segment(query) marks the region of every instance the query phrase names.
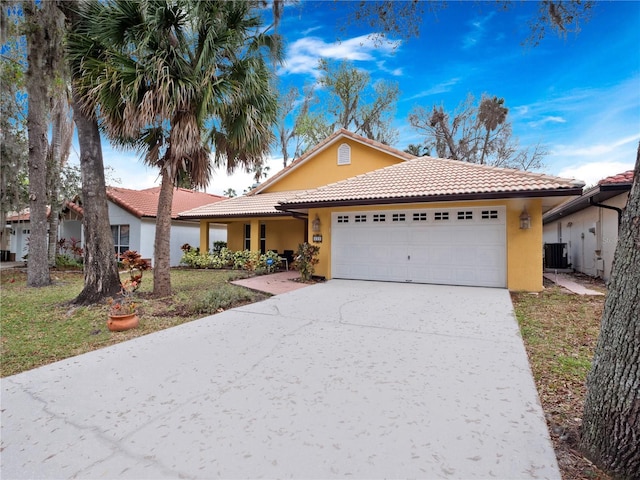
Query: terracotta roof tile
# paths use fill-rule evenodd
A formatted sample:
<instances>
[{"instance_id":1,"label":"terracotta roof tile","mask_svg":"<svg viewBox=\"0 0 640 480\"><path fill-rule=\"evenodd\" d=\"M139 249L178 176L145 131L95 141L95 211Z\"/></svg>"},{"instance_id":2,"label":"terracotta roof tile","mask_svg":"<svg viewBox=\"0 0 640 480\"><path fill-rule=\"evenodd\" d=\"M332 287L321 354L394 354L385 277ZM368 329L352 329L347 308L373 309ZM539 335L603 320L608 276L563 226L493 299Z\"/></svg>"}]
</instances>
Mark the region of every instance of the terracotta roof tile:
<instances>
[{"instance_id":1,"label":"terracotta roof tile","mask_svg":"<svg viewBox=\"0 0 640 480\"><path fill-rule=\"evenodd\" d=\"M107 195L110 200L139 218L143 217L155 217L157 214L157 207L160 191L160 187L154 187L143 190L134 190L115 187L107 187ZM180 188L176 188L174 192L172 206L172 218L177 218L180 212L221 201L227 198L226 197Z\"/></svg>"},{"instance_id":2,"label":"terracotta roof tile","mask_svg":"<svg viewBox=\"0 0 640 480\"><path fill-rule=\"evenodd\" d=\"M427 157L421 157L360 175L313 190L282 202L283 206L299 204L380 199L394 199L436 196L457 196L467 194L528 192L533 191L538 192L547 190L581 188L584 184L575 180L528 172L467 163L459 161Z\"/></svg>"},{"instance_id":3,"label":"terracotta roof tile","mask_svg":"<svg viewBox=\"0 0 640 480\"><path fill-rule=\"evenodd\" d=\"M265 215L287 215L276 209L277 205L288 198L304 193L304 190L291 191L277 192L248 195L232 198L212 204L203 206L187 211L181 212L180 217L191 218L235 217Z\"/></svg>"},{"instance_id":4,"label":"terracotta roof tile","mask_svg":"<svg viewBox=\"0 0 640 480\"><path fill-rule=\"evenodd\" d=\"M411 160L416 158L415 156L381 143L356 134L345 129L340 129L331 135L286 167L248 193L248 195L257 194L276 182L301 164L306 162L316 154L324 149L336 141L340 138L348 138L357 142L363 143L370 146L405 160Z\"/></svg>"},{"instance_id":5,"label":"terracotta roof tile","mask_svg":"<svg viewBox=\"0 0 640 480\"><path fill-rule=\"evenodd\" d=\"M634 175L634 170L629 170L622 173L607 177L599 181L598 185L618 184L625 183L629 183L629 184L633 183Z\"/></svg>"},{"instance_id":6,"label":"terracotta roof tile","mask_svg":"<svg viewBox=\"0 0 640 480\"><path fill-rule=\"evenodd\" d=\"M74 201L65 201L64 203L64 207L68 208L73 211L79 215L83 216L83 207L79 204Z\"/></svg>"}]
</instances>

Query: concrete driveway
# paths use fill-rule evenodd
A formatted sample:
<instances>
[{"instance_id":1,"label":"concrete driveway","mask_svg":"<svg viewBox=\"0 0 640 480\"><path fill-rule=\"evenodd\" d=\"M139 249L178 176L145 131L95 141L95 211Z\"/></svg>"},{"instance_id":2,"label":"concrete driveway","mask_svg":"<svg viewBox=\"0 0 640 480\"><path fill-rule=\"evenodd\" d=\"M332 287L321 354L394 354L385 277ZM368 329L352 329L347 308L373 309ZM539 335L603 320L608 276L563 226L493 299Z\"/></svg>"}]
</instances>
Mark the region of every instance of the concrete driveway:
<instances>
[{"instance_id":1,"label":"concrete driveway","mask_svg":"<svg viewBox=\"0 0 640 480\"><path fill-rule=\"evenodd\" d=\"M389 478L560 478L557 465L507 291L498 289L333 280L7 378L2 380L1 478Z\"/></svg>"}]
</instances>

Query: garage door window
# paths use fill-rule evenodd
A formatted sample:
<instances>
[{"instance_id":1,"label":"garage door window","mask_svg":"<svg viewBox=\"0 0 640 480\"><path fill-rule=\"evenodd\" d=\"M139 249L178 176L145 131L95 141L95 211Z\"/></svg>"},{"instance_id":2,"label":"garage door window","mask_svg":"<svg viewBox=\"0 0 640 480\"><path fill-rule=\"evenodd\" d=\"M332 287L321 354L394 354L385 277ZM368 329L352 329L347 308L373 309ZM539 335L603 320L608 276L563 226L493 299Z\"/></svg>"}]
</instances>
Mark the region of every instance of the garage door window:
<instances>
[{"instance_id":1,"label":"garage door window","mask_svg":"<svg viewBox=\"0 0 640 480\"><path fill-rule=\"evenodd\" d=\"M395 222L404 222L406 219L405 214L401 213L403 214L393 214L392 217L392 221Z\"/></svg>"},{"instance_id":2,"label":"garage door window","mask_svg":"<svg viewBox=\"0 0 640 480\"><path fill-rule=\"evenodd\" d=\"M365 223L367 219L367 216L365 215L355 215L355 223Z\"/></svg>"},{"instance_id":3,"label":"garage door window","mask_svg":"<svg viewBox=\"0 0 640 480\"><path fill-rule=\"evenodd\" d=\"M449 212L435 212L434 215L434 220L439 221L449 220Z\"/></svg>"},{"instance_id":4,"label":"garage door window","mask_svg":"<svg viewBox=\"0 0 640 480\"><path fill-rule=\"evenodd\" d=\"M472 220L473 218L473 212L471 211L458 211L457 214L457 219L460 220Z\"/></svg>"},{"instance_id":5,"label":"garage door window","mask_svg":"<svg viewBox=\"0 0 640 480\"><path fill-rule=\"evenodd\" d=\"M349 216L347 215L339 215L337 218L337 223L348 223L349 221Z\"/></svg>"},{"instance_id":6,"label":"garage door window","mask_svg":"<svg viewBox=\"0 0 640 480\"><path fill-rule=\"evenodd\" d=\"M496 210L483 210L482 213L482 219L498 219L498 211Z\"/></svg>"},{"instance_id":7,"label":"garage door window","mask_svg":"<svg viewBox=\"0 0 640 480\"><path fill-rule=\"evenodd\" d=\"M374 214L373 217L373 222L385 222L386 220L386 215L384 214Z\"/></svg>"},{"instance_id":8,"label":"garage door window","mask_svg":"<svg viewBox=\"0 0 640 480\"><path fill-rule=\"evenodd\" d=\"M420 212L418 213L414 213L413 216L413 221L416 222L420 222L427 221L427 213L425 212Z\"/></svg>"}]
</instances>

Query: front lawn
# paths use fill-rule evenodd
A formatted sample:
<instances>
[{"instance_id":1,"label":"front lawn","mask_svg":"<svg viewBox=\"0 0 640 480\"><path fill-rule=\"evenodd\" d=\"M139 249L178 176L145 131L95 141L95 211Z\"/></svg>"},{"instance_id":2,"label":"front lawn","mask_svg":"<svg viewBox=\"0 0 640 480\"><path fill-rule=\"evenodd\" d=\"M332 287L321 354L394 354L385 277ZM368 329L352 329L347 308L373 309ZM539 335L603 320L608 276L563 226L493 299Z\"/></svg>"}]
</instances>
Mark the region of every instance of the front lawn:
<instances>
[{"instance_id":1,"label":"front lawn","mask_svg":"<svg viewBox=\"0 0 640 480\"><path fill-rule=\"evenodd\" d=\"M139 305L140 326L127 332L113 333L106 328L107 306L75 307L69 303L81 291L83 284L83 272L52 272L53 285L39 289L26 287L26 273L11 269L0 272L0 331L1 335L0 352L0 376L8 376L46 364L177 325L236 306L261 300L269 296L227 282L247 275L243 272L219 270L171 270L172 286L174 293L170 298L152 299L150 295L153 285L152 272L145 274L140 290L136 294L136 300Z\"/></svg>"},{"instance_id":2,"label":"front lawn","mask_svg":"<svg viewBox=\"0 0 640 480\"><path fill-rule=\"evenodd\" d=\"M585 393L585 382L597 340L605 296L579 296L550 283L545 282L546 289L539 294L513 293L512 299L543 409L545 413L563 480L592 479L609 479L582 456L577 447Z\"/></svg>"}]
</instances>

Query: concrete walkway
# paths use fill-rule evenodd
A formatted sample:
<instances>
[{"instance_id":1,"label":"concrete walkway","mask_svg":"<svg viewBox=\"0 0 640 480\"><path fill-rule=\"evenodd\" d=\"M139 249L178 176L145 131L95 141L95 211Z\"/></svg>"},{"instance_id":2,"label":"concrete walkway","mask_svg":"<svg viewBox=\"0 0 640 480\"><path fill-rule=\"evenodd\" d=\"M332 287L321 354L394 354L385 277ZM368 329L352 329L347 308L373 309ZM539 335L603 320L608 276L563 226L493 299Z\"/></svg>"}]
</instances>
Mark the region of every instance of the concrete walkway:
<instances>
[{"instance_id":1,"label":"concrete walkway","mask_svg":"<svg viewBox=\"0 0 640 480\"><path fill-rule=\"evenodd\" d=\"M260 275L239 280L233 281L231 283L255 290L268 293L275 295L285 293L307 287L311 285L295 281L300 278L300 273L292 270L265 275Z\"/></svg>"},{"instance_id":2,"label":"concrete walkway","mask_svg":"<svg viewBox=\"0 0 640 480\"><path fill-rule=\"evenodd\" d=\"M332 280L13 376L2 379L1 450L1 478L403 478L561 478L507 291L497 289Z\"/></svg>"},{"instance_id":3,"label":"concrete walkway","mask_svg":"<svg viewBox=\"0 0 640 480\"><path fill-rule=\"evenodd\" d=\"M572 292L580 295L584 295L603 296L604 293L587 288L583 286L572 280L570 276L562 273L544 273L543 276L547 279L568 290Z\"/></svg>"}]
</instances>

